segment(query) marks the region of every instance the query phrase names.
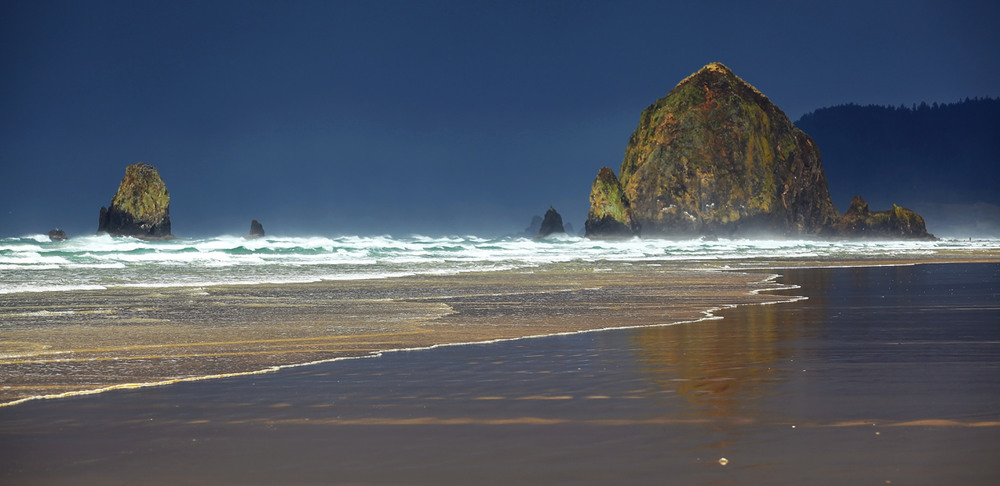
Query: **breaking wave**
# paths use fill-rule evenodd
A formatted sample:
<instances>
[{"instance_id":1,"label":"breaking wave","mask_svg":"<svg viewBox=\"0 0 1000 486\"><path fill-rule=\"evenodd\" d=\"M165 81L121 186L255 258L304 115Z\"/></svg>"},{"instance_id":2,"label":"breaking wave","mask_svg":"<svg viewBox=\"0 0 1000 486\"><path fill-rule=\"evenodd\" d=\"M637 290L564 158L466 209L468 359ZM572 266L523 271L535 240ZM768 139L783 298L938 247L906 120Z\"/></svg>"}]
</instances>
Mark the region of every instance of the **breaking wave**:
<instances>
[{"instance_id":1,"label":"breaking wave","mask_svg":"<svg viewBox=\"0 0 1000 486\"><path fill-rule=\"evenodd\" d=\"M610 241L561 236L538 240L520 237L486 238L471 236L432 237L416 235L401 238L386 236L299 237L269 237L253 240L235 236L154 241L98 236L79 237L63 241L51 241L45 234L0 239L0 293L83 290L125 286L162 287L234 284L310 282L326 280L372 279L405 276L524 269L555 263L615 261L657 262L662 261L716 262L723 267L727 260L750 261L779 258L856 259L895 258L967 251L1000 249L1000 240L860 241L720 239L716 241L638 239Z\"/></svg>"}]
</instances>

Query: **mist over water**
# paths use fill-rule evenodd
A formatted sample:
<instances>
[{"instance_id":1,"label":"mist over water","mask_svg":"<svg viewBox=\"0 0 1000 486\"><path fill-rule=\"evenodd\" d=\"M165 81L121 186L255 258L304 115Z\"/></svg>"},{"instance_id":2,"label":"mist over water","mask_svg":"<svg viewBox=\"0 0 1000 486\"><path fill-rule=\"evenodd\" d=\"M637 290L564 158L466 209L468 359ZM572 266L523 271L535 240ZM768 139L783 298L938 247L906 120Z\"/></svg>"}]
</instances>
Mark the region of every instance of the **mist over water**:
<instances>
[{"instance_id":1,"label":"mist over water","mask_svg":"<svg viewBox=\"0 0 1000 486\"><path fill-rule=\"evenodd\" d=\"M520 237L489 238L473 236L410 236L270 237L252 240L234 236L157 241L91 236L53 242L45 235L0 239L0 293L83 290L116 287L164 287L267 283L313 282L327 280L377 279L403 276L532 269L543 265L581 263L600 271L600 261L675 262L719 268L782 258L859 260L940 255L1000 248L1000 240L878 241L779 240L721 239L717 241L637 239L614 241L594 240L566 235L537 240Z\"/></svg>"}]
</instances>

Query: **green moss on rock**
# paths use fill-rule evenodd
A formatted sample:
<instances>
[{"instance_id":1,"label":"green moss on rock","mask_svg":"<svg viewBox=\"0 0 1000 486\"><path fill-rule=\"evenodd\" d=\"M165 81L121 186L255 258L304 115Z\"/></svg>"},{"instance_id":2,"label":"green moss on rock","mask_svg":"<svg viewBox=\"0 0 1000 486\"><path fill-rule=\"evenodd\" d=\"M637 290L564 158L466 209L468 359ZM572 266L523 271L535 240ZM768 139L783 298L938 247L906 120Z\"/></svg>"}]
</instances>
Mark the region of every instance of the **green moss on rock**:
<instances>
[{"instance_id":1,"label":"green moss on rock","mask_svg":"<svg viewBox=\"0 0 1000 486\"><path fill-rule=\"evenodd\" d=\"M817 234L837 221L839 215L832 204L817 147L768 98L719 63L712 63L682 81L669 93L642 112L639 125L630 137L620 172L620 183L631 206L633 221L642 227L644 234L676 236L704 234L726 234L765 231L787 234Z\"/></svg>"},{"instance_id":2,"label":"green moss on rock","mask_svg":"<svg viewBox=\"0 0 1000 486\"><path fill-rule=\"evenodd\" d=\"M891 209L872 213L867 202L860 196L853 197L849 208L835 225L836 235L849 238L905 239L934 239L933 235L927 232L924 219L918 214L911 210L893 204Z\"/></svg>"},{"instance_id":3,"label":"green moss on rock","mask_svg":"<svg viewBox=\"0 0 1000 486\"><path fill-rule=\"evenodd\" d=\"M602 166L592 186L590 197L590 208L585 226L585 232L588 237L626 237L638 234L639 228L634 221L631 208L618 179L610 168Z\"/></svg>"},{"instance_id":4,"label":"green moss on rock","mask_svg":"<svg viewBox=\"0 0 1000 486\"><path fill-rule=\"evenodd\" d=\"M156 168L151 165L143 163L137 163L127 167L125 176L122 180L118 190L112 200L112 206L131 214L135 218L141 220L157 220L166 215L169 205L170 198L165 185Z\"/></svg>"},{"instance_id":5,"label":"green moss on rock","mask_svg":"<svg viewBox=\"0 0 1000 486\"><path fill-rule=\"evenodd\" d=\"M109 208L101 208L101 212L98 232L105 232L115 236L131 236L143 238L171 238L170 230L169 209L170 198L165 184L154 166L143 163L129 165Z\"/></svg>"},{"instance_id":6,"label":"green moss on rock","mask_svg":"<svg viewBox=\"0 0 1000 486\"><path fill-rule=\"evenodd\" d=\"M592 186L591 197L591 210L588 216L599 217L609 216L620 223L627 223L628 204L624 197L623 191L617 178L610 168L603 167L600 171Z\"/></svg>"}]
</instances>

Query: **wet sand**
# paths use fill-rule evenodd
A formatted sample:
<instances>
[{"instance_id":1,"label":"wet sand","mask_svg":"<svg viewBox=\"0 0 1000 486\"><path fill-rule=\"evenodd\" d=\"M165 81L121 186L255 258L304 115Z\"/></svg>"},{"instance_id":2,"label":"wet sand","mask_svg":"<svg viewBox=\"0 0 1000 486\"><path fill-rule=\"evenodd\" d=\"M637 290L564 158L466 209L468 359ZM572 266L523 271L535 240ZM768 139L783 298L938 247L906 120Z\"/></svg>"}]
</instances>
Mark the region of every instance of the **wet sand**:
<instances>
[{"instance_id":1,"label":"wet sand","mask_svg":"<svg viewBox=\"0 0 1000 486\"><path fill-rule=\"evenodd\" d=\"M605 262L552 265L533 270L295 284L160 288L119 288L91 291L0 294L0 407L39 397L54 397L241 374L269 372L279 368L334 359L374 355L382 351L613 328L684 322L703 318L713 309L783 300L763 291L781 288L769 278L787 268L818 266L860 266L950 262L999 261L1000 256L987 252L954 251L925 258L913 256L891 260L832 261L776 258L769 261L627 263Z\"/></svg>"},{"instance_id":2,"label":"wet sand","mask_svg":"<svg viewBox=\"0 0 1000 486\"><path fill-rule=\"evenodd\" d=\"M611 263L563 265L536 270L301 284L151 289L124 288L96 291L0 295L0 403L13 403L31 397L84 393L102 389L272 370L278 367L349 357L366 356L387 350L421 348L442 344L479 342L607 328L662 324L701 319L709 309L782 300L756 291L782 287L768 280L770 274L688 270L675 266Z\"/></svg>"},{"instance_id":3,"label":"wet sand","mask_svg":"<svg viewBox=\"0 0 1000 486\"><path fill-rule=\"evenodd\" d=\"M774 294L809 296L807 301L721 310L722 320L390 353L378 358L342 361L270 373L25 403L0 409L0 483L19 484L661 484L666 480L684 484L996 484L1000 476L1000 326L1000 263L866 268L788 269L781 281L803 287Z\"/></svg>"}]
</instances>

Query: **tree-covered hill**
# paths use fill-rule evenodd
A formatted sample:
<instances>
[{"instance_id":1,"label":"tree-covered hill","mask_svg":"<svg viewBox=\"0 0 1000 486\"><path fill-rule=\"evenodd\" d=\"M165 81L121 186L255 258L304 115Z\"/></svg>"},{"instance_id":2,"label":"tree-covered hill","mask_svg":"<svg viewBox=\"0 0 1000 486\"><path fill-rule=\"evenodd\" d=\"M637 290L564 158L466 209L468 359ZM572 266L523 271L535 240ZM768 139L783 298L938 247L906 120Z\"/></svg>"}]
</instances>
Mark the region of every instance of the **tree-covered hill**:
<instances>
[{"instance_id":1,"label":"tree-covered hill","mask_svg":"<svg viewBox=\"0 0 1000 486\"><path fill-rule=\"evenodd\" d=\"M929 230L972 235L1000 235L1000 99L976 98L949 104L925 104L898 107L850 104L820 109L802 116L795 124L812 137L819 147L834 203L843 211L855 193L861 195L875 207L885 207L895 204L912 208L925 215Z\"/></svg>"}]
</instances>

